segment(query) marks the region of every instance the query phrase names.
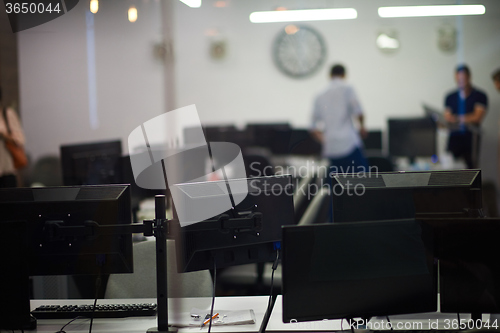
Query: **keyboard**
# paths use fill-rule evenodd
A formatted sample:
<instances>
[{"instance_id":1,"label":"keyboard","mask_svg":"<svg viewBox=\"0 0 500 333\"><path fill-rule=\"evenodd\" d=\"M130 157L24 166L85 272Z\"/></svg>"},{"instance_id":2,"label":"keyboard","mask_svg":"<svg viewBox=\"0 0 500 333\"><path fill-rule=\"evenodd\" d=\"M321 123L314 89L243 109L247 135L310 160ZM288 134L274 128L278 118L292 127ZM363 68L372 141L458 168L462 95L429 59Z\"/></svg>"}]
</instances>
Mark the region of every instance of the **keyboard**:
<instances>
[{"instance_id":1,"label":"keyboard","mask_svg":"<svg viewBox=\"0 0 500 333\"><path fill-rule=\"evenodd\" d=\"M144 316L156 316L157 306L155 303L142 303L140 304L97 304L93 317L96 318L118 318ZM80 316L90 318L92 315L93 305L43 305L30 312L36 319L72 319Z\"/></svg>"}]
</instances>

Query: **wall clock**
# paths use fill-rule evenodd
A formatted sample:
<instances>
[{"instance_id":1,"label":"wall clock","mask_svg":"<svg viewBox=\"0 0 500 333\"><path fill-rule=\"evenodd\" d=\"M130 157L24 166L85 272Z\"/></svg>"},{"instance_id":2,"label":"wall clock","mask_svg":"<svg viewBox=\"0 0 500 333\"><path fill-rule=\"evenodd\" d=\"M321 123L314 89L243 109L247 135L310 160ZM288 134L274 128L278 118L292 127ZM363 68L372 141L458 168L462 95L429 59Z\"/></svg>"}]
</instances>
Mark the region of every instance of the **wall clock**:
<instances>
[{"instance_id":1,"label":"wall clock","mask_svg":"<svg viewBox=\"0 0 500 333\"><path fill-rule=\"evenodd\" d=\"M287 25L277 36L273 45L273 57L276 65L280 71L289 76L295 78L301 78L309 76L316 72L322 66L326 59L327 51L325 43L320 33L311 27L300 25Z\"/></svg>"}]
</instances>

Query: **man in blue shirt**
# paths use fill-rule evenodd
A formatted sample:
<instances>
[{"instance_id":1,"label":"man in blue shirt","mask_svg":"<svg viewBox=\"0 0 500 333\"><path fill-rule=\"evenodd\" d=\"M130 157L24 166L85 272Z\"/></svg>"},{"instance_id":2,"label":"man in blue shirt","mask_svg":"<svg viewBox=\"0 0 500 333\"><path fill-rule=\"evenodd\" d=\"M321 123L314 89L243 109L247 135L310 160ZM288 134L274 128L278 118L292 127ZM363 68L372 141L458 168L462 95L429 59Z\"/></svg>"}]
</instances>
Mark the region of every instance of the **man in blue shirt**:
<instances>
[{"instance_id":1,"label":"man in blue shirt","mask_svg":"<svg viewBox=\"0 0 500 333\"><path fill-rule=\"evenodd\" d=\"M477 168L480 142L480 125L487 111L488 101L486 94L480 90L472 86L470 70L467 65L461 65L456 68L455 78L458 88L457 90L447 95L445 101L445 117L450 126L450 134L448 142L448 150L452 153L455 158L462 158L466 161L467 168Z\"/></svg>"}]
</instances>

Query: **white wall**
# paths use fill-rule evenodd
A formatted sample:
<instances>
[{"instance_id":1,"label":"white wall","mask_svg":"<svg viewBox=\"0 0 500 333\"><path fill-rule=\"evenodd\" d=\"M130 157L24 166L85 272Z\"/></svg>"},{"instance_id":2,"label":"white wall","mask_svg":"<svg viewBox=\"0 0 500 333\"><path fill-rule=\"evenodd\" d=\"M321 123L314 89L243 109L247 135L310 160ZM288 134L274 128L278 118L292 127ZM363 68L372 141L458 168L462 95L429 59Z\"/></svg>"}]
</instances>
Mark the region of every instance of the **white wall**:
<instances>
[{"instance_id":1,"label":"white wall","mask_svg":"<svg viewBox=\"0 0 500 333\"><path fill-rule=\"evenodd\" d=\"M89 89L86 12L88 8L88 1L80 1L74 9L57 19L37 27L18 33L21 103L21 114L27 138L27 149L34 159L46 154L58 154L60 144L85 142L121 138L123 150L127 150L127 137L132 130L146 120L164 112L163 83L163 64L153 55L153 45L163 39L159 1L147 1L101 0L98 13L94 15L95 61L97 109L97 126L93 125L89 112ZM127 21L127 10L132 3L138 8L138 19L134 24Z\"/></svg>"},{"instance_id":2,"label":"white wall","mask_svg":"<svg viewBox=\"0 0 500 333\"><path fill-rule=\"evenodd\" d=\"M457 18L451 17L382 19L377 16L378 6L401 5L400 1L391 0L281 1L254 0L250 1L231 1L226 9L213 7L214 1L205 0L201 8L195 10L176 2L176 48L177 106L196 104L204 123L234 122L241 125L247 122L285 120L297 126L308 126L313 97L327 83L329 67L336 62L344 63L348 71L348 79L355 87L366 111L366 120L368 128L384 128L388 117L423 115L422 103L425 102L436 107L442 107L445 94L454 88L453 72L462 55L473 71L473 83L487 92L490 98L490 111L485 121L482 162L485 178L496 178L497 166L498 111L500 107L500 99L491 82L491 72L500 65L500 2L493 0L479 1L486 6L486 15L464 17L462 41L457 52L448 54L437 49L437 29L444 24L457 25ZM328 46L328 58L323 68L313 76L305 79L292 79L280 73L272 62L271 51L273 40L286 23L251 24L247 16L254 11L274 9L278 5L284 5L291 9L333 7L352 7L358 10L358 18L354 20L312 22L306 23L321 32ZM392 28L398 31L402 48L394 55L383 54L374 46L377 33L384 28ZM228 43L228 57L220 62L209 58L208 47L211 38L205 32L215 28ZM405 1L405 5L420 4L455 4L456 1L415 1Z\"/></svg>"},{"instance_id":3,"label":"white wall","mask_svg":"<svg viewBox=\"0 0 500 333\"><path fill-rule=\"evenodd\" d=\"M389 116L414 116L422 114L422 101L441 108L445 93L454 88L453 71L462 54L472 70L474 84L486 91L490 98L490 109L484 125L482 164L485 179L496 178L499 95L494 89L490 77L492 71L500 65L500 2L496 0L481 0L488 10L484 16L463 17L462 53L444 54L436 46L437 30L443 23L456 24L456 18L428 18L382 19L377 16L377 6L401 4L400 0L231 0L226 8L213 7L215 0L203 0L202 8L192 9L176 0L100 0L100 10L95 16L95 45L98 128L92 129L89 117L89 85L87 66L87 43L85 14L89 1L82 1L69 13L44 25L19 33L20 106L28 141L27 148L34 158L49 153L57 153L60 144L119 138L125 143L129 133L144 121L173 108L196 104L203 123L238 123L286 120L297 126L307 126L313 97L328 81L328 66L336 61L347 65L349 79L356 88L366 111L368 128L383 128ZM272 9L282 4L290 8L339 7L354 7L359 11L357 20L306 23L321 31L328 47L328 58L324 67L312 77L299 80L289 78L280 73L272 63L271 48L274 39L285 23L251 24L248 17L252 11ZM165 67L153 54L153 45L161 41L164 35L171 35L174 41L174 81L165 86ZM381 54L375 47L376 34L382 28L395 28L399 33L402 48L394 55ZM208 53L210 37L204 34L214 28L221 32L218 38L226 39L229 53L223 61L212 60ZM132 24L127 21L126 12L130 4L135 4L140 12L138 21ZM405 4L431 4L439 1L406 0ZM456 0L442 0L439 4L455 4ZM175 95L166 102L166 89ZM169 6L161 8L161 1L168 1Z\"/></svg>"}]
</instances>

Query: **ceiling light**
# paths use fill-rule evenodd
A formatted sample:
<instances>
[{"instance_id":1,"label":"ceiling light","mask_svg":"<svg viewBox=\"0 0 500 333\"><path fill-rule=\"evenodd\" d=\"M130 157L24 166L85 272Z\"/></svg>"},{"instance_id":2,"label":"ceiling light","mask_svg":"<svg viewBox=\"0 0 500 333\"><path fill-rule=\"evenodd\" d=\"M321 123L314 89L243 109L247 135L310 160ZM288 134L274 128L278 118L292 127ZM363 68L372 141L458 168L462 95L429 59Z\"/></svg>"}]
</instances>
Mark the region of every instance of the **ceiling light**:
<instances>
[{"instance_id":1,"label":"ceiling light","mask_svg":"<svg viewBox=\"0 0 500 333\"><path fill-rule=\"evenodd\" d=\"M286 22L309 21L331 20L350 19L355 19L357 16L357 11L353 8L336 8L334 9L319 9L297 10L264 11L251 13L249 18L252 23Z\"/></svg>"},{"instance_id":2,"label":"ceiling light","mask_svg":"<svg viewBox=\"0 0 500 333\"><path fill-rule=\"evenodd\" d=\"M485 7L482 5L445 5L443 6L409 6L387 7L379 7L378 12L379 16L384 18L397 17L415 17L438 16L474 15L481 15L485 13Z\"/></svg>"},{"instance_id":3,"label":"ceiling light","mask_svg":"<svg viewBox=\"0 0 500 333\"><path fill-rule=\"evenodd\" d=\"M128 11L128 20L133 23L134 22L136 22L138 16L137 9L133 6L131 6Z\"/></svg>"},{"instance_id":4,"label":"ceiling light","mask_svg":"<svg viewBox=\"0 0 500 333\"><path fill-rule=\"evenodd\" d=\"M197 8L201 7L202 1L203 0L179 0L188 6L192 8Z\"/></svg>"},{"instance_id":5,"label":"ceiling light","mask_svg":"<svg viewBox=\"0 0 500 333\"><path fill-rule=\"evenodd\" d=\"M96 14L97 13L99 8L99 4L98 0L91 0L90 3L90 12L94 14Z\"/></svg>"}]
</instances>

